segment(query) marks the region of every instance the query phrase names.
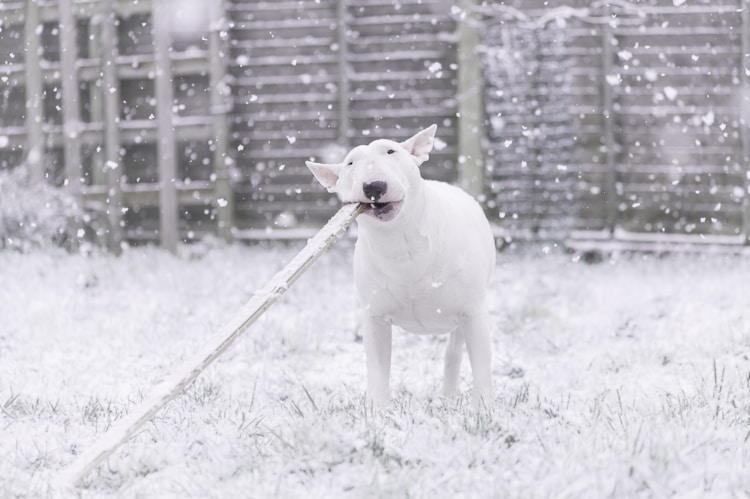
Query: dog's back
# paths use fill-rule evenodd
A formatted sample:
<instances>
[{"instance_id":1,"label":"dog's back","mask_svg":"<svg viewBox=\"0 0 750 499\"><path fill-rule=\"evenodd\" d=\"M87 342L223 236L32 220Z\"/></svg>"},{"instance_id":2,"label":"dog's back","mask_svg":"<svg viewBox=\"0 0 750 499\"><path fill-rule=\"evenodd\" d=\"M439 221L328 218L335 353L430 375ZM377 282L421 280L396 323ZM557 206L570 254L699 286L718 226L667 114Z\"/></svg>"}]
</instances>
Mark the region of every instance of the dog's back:
<instances>
[{"instance_id":1,"label":"dog's back","mask_svg":"<svg viewBox=\"0 0 750 499\"><path fill-rule=\"evenodd\" d=\"M431 209L442 214L436 222L443 226L443 238L446 246L455 249L447 254L459 255L463 254L467 258L471 258L477 266L476 272L486 274L486 280L490 277L496 262L496 247L491 227L479 203L462 189L443 182L429 180L424 183L429 196L428 203Z\"/></svg>"}]
</instances>

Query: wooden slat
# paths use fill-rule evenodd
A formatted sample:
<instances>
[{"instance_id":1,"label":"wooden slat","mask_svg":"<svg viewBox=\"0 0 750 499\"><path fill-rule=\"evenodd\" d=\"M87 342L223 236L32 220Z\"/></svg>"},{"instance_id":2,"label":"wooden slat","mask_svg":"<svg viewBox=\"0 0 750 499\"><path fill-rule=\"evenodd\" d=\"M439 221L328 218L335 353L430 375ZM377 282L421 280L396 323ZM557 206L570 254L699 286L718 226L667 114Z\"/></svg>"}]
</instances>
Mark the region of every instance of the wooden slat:
<instances>
[{"instance_id":1,"label":"wooden slat","mask_svg":"<svg viewBox=\"0 0 750 499\"><path fill-rule=\"evenodd\" d=\"M25 80L26 110L26 118L27 142L24 148L25 154L25 162L29 171L29 179L32 184L44 181L45 177L44 154L44 138L42 126L43 120L43 78L41 70L41 45L40 34L37 28L40 24L40 13L39 0L28 0L26 8L26 14L24 32L24 38L26 42L26 76Z\"/></svg>"},{"instance_id":2,"label":"wooden slat","mask_svg":"<svg viewBox=\"0 0 750 499\"><path fill-rule=\"evenodd\" d=\"M176 141L173 125L173 101L172 70L170 56L171 43L168 6L163 2L155 1L152 7L152 24L154 44L154 58L156 66L155 81L156 117L158 133L157 147L158 155L158 175L160 188L159 211L160 244L172 252L176 251L178 239L178 203L176 186L177 176Z\"/></svg>"},{"instance_id":3,"label":"wooden slat","mask_svg":"<svg viewBox=\"0 0 750 499\"><path fill-rule=\"evenodd\" d=\"M101 98L103 102L103 163L98 167L104 172L105 180L106 195L102 201L108 224L107 244L110 250L116 254L121 252L123 236L122 223L123 197L120 179L124 169L120 157L121 140L120 127L112 117L119 115L120 92L116 66L110 62L115 61L117 56L117 31L115 27L116 20L113 0L102 0L100 10L101 19L100 28L100 65L102 81Z\"/></svg>"},{"instance_id":4,"label":"wooden slat","mask_svg":"<svg viewBox=\"0 0 750 499\"><path fill-rule=\"evenodd\" d=\"M740 123L739 137L740 141L740 156L744 165L745 179L742 186L744 190L742 231L745 246L750 247L750 127L747 121L747 114L750 107L750 13L750 0L742 0L742 11L741 15L742 25L741 48L742 57L739 64L740 84L742 99L740 106L742 119Z\"/></svg>"},{"instance_id":5,"label":"wooden slat","mask_svg":"<svg viewBox=\"0 0 750 499\"><path fill-rule=\"evenodd\" d=\"M230 142L230 132L227 116L231 110L232 101L228 67L228 45L226 35L229 24L226 14L226 2L222 0L213 0L210 5L209 34L210 74L210 111L212 115L212 128L213 160L216 191L214 203L217 211L217 220L218 234L226 243L233 240L232 230L235 224L234 216L235 212L234 195L231 185L231 167L233 160L229 150Z\"/></svg>"},{"instance_id":6,"label":"wooden slat","mask_svg":"<svg viewBox=\"0 0 750 499\"><path fill-rule=\"evenodd\" d=\"M64 160L68 191L74 199L79 197L80 191L80 185L83 181L81 154L80 130L81 126L79 81L77 66L77 28L73 0L60 0L59 6L60 22L59 32L62 97Z\"/></svg>"}]
</instances>

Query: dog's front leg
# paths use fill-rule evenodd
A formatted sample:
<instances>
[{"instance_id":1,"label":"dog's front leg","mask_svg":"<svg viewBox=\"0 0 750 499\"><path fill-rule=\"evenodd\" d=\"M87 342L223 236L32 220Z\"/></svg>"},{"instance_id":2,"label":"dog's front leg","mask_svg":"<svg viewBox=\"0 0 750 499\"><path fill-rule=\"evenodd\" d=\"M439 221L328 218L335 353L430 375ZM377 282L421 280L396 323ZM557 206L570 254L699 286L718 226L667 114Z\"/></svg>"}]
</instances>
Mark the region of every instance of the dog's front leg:
<instances>
[{"instance_id":1,"label":"dog's front leg","mask_svg":"<svg viewBox=\"0 0 750 499\"><path fill-rule=\"evenodd\" d=\"M383 320L374 317L366 316L363 322L363 339L366 355L368 380L366 401L369 408L383 408L389 403L389 383L391 360L392 336L392 326Z\"/></svg>"},{"instance_id":2,"label":"dog's front leg","mask_svg":"<svg viewBox=\"0 0 750 499\"><path fill-rule=\"evenodd\" d=\"M459 391L459 379L461 364L463 353L463 337L461 331L455 330L450 333L448 343L445 354L444 375L444 396L451 397L458 395Z\"/></svg>"},{"instance_id":3,"label":"dog's front leg","mask_svg":"<svg viewBox=\"0 0 750 499\"><path fill-rule=\"evenodd\" d=\"M465 341L473 375L473 401L476 409L483 405L488 406L492 403L493 392L492 388L491 371L492 349L490 332L489 315L486 310L480 310L467 315L459 326Z\"/></svg>"}]
</instances>

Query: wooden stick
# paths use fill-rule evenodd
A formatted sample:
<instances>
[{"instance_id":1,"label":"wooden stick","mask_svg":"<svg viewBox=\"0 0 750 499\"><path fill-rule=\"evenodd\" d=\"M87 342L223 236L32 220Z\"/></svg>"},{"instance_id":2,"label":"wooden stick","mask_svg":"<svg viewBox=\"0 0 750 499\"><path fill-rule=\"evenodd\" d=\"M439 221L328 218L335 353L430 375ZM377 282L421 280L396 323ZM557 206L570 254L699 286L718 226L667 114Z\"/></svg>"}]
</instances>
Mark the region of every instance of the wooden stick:
<instances>
[{"instance_id":1,"label":"wooden stick","mask_svg":"<svg viewBox=\"0 0 750 499\"><path fill-rule=\"evenodd\" d=\"M343 206L329 221L285 267L272 278L260 291L256 292L243 308L217 332L198 354L192 357L154 388L150 396L125 417L117 422L103 436L84 452L67 468L58 475L56 485L61 488L72 488L84 478L169 402L180 394L256 320L342 235L357 216L361 213L363 206L358 204L349 204Z\"/></svg>"}]
</instances>

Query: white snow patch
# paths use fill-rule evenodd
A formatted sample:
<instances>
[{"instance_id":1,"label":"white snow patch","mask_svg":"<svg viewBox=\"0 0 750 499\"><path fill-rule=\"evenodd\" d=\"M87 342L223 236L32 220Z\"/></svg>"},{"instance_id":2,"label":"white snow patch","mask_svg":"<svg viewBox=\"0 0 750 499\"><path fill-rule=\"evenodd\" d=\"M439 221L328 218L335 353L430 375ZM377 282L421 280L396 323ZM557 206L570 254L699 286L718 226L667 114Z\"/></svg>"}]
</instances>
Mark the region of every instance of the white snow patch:
<instances>
[{"instance_id":1,"label":"white snow patch","mask_svg":"<svg viewBox=\"0 0 750 499\"><path fill-rule=\"evenodd\" d=\"M747 360L750 355L750 311L738 290L747 289L750 261L737 257L680 256L615 258L593 266L579 263L576 257L531 248L523 254L501 253L490 296L496 398L487 413L474 414L469 408L471 376L467 361L462 365L461 399L444 401L439 395L445 338L394 333L391 409L372 415L364 410L365 367L351 273L352 244L346 239L330 250L225 354L90 477L81 494L86 497L231 496L248 489L257 497L466 496L482 490L499 497L602 496L639 496L647 489L672 495L742 496L750 487L746 437L750 395ZM183 248L178 257L153 248L129 250L120 257L41 251L25 254L0 251L0 419L0 496L54 496L48 485L52 475L142 399L155 384L201 346L273 274L294 256L301 244L246 247L201 243Z\"/></svg>"}]
</instances>

